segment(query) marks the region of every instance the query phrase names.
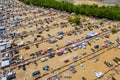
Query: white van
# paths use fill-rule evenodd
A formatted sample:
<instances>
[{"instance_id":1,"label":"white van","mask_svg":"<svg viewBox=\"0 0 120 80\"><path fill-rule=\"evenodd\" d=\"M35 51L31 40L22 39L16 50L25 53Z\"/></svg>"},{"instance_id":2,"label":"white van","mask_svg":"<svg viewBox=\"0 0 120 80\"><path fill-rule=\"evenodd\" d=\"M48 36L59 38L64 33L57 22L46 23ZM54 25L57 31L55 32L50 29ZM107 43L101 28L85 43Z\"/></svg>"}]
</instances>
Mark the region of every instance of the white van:
<instances>
[{"instance_id":1,"label":"white van","mask_svg":"<svg viewBox=\"0 0 120 80\"><path fill-rule=\"evenodd\" d=\"M64 78L71 78L73 77L69 74L64 74Z\"/></svg>"}]
</instances>

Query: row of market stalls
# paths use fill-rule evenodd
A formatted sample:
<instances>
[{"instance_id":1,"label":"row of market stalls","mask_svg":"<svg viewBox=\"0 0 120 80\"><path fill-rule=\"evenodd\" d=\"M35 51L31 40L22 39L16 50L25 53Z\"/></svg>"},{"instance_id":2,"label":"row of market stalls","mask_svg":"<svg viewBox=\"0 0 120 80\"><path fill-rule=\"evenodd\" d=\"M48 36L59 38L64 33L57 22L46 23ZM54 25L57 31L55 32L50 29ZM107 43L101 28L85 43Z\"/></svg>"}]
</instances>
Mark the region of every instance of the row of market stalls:
<instances>
[{"instance_id":1,"label":"row of market stalls","mask_svg":"<svg viewBox=\"0 0 120 80\"><path fill-rule=\"evenodd\" d=\"M1 0L0 3L0 60L1 58L0 63L0 67L1 69L8 66L12 63L12 60L7 58L6 56L6 58L1 56L4 55L2 54L6 55L6 53L1 53L12 46L11 45L12 41L10 40L4 39L5 34L8 34L4 31L6 31L8 24L5 22L8 20L8 16L4 14L6 13L5 10L6 12L5 7L5 6L9 6L10 4L10 2L6 0ZM1 76L1 80L11 80L12 77L15 77L15 73L11 72L9 72L6 76L6 73L5 75L3 71L2 73L4 75Z\"/></svg>"},{"instance_id":2,"label":"row of market stalls","mask_svg":"<svg viewBox=\"0 0 120 80\"><path fill-rule=\"evenodd\" d=\"M23 65L25 66L25 64L24 63L17 64L18 61L18 63L21 61L16 59L18 58L16 57L7 56L11 53L11 51L9 52L4 51L6 50L10 47L11 47L12 44L12 40L11 42L9 41L4 41L4 34L5 30L7 33L6 28L7 30L7 26L10 27L12 27L8 25L11 25L17 27L18 27L17 24L19 24L21 19L17 18L13 18L7 22L9 23L8 24L2 25L0 27L1 34L0 35L0 41L1 39L0 46L0 52L3 52L1 53L0 54L3 54L4 55L1 60L0 63L0 68L3 69L6 67L8 67L13 66L11 65L15 63L15 65L17 65L19 67L23 67ZM35 54L31 53L30 56L36 55L40 55L38 54L42 55L47 54L49 58L51 58L55 55L54 50L53 50L49 48L49 49L40 50L39 53L33 53ZM24 38L24 34L26 36L28 32L26 31L21 32L23 33L16 32L16 33L16 34L9 32L11 33L6 34L8 35L10 39L14 40L14 39L16 36L17 33L17 38L19 36L23 36ZM3 74L2 79L3 80L12 80L10 79L15 78L15 76L12 72L12 74L10 73L6 73L6 75ZM4 22L8 20L8 16L7 15L5 16L0 17L0 21L2 22L2 21ZM58 31L57 35L58 33L57 39L59 39L61 39L63 34L65 33L62 31ZM16 46L17 47L23 46L26 42L22 41L20 42L18 42ZM54 38L50 38L49 42L50 40L50 42L54 42L56 39ZM49 19L44 20L47 22L45 23L49 23L53 20ZM41 61L47 60L47 58L42 58ZM16 16L12 14L12 15L10 14L9 17L13 17ZM59 50L59 52L61 52L65 50L67 49L65 49L61 50L63 49ZM63 25L66 23L61 23L59 24ZM13 49L15 48L11 48L11 50L14 51ZM14 6L13 4L13 8L15 8ZM3 12L7 12L7 10L5 11ZM8 11L8 13L10 13L9 10ZM30 23L30 27L32 26ZM48 14L50 13L45 13ZM24 68L25 71L25 67ZM2 8L1 9L2 11Z\"/></svg>"},{"instance_id":3,"label":"row of market stalls","mask_svg":"<svg viewBox=\"0 0 120 80\"><path fill-rule=\"evenodd\" d=\"M11 41L7 40L0 40L0 52L4 52L4 51L12 46L12 42L14 41L9 40Z\"/></svg>"}]
</instances>

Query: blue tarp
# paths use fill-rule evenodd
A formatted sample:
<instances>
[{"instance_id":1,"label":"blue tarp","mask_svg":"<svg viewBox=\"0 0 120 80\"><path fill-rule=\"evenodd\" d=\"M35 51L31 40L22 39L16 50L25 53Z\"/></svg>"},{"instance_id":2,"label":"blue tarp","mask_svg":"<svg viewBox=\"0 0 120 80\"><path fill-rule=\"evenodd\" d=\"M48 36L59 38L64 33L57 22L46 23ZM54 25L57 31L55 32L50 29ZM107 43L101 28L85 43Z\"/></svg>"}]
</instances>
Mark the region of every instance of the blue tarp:
<instances>
[{"instance_id":1,"label":"blue tarp","mask_svg":"<svg viewBox=\"0 0 120 80\"><path fill-rule=\"evenodd\" d=\"M2 34L3 30L1 28L0 30L0 34Z\"/></svg>"},{"instance_id":2,"label":"blue tarp","mask_svg":"<svg viewBox=\"0 0 120 80\"><path fill-rule=\"evenodd\" d=\"M60 35L64 34L63 31L58 31L57 34Z\"/></svg>"},{"instance_id":3,"label":"blue tarp","mask_svg":"<svg viewBox=\"0 0 120 80\"><path fill-rule=\"evenodd\" d=\"M9 75L7 78L7 80L11 80L16 78L16 76L14 75Z\"/></svg>"},{"instance_id":4,"label":"blue tarp","mask_svg":"<svg viewBox=\"0 0 120 80\"><path fill-rule=\"evenodd\" d=\"M7 19L7 16L3 16L5 17L0 18L0 21Z\"/></svg>"},{"instance_id":5,"label":"blue tarp","mask_svg":"<svg viewBox=\"0 0 120 80\"><path fill-rule=\"evenodd\" d=\"M90 32L92 33L87 34L86 38L91 38L99 33Z\"/></svg>"},{"instance_id":6,"label":"blue tarp","mask_svg":"<svg viewBox=\"0 0 120 80\"><path fill-rule=\"evenodd\" d=\"M13 62L11 58L9 61L10 64Z\"/></svg>"},{"instance_id":7,"label":"blue tarp","mask_svg":"<svg viewBox=\"0 0 120 80\"><path fill-rule=\"evenodd\" d=\"M0 21L4 20L2 19L4 18L0 18Z\"/></svg>"},{"instance_id":8,"label":"blue tarp","mask_svg":"<svg viewBox=\"0 0 120 80\"><path fill-rule=\"evenodd\" d=\"M0 52L2 52L6 49L5 46L0 46Z\"/></svg>"},{"instance_id":9,"label":"blue tarp","mask_svg":"<svg viewBox=\"0 0 120 80\"><path fill-rule=\"evenodd\" d=\"M93 37L91 35L87 35L86 38L88 39Z\"/></svg>"},{"instance_id":10,"label":"blue tarp","mask_svg":"<svg viewBox=\"0 0 120 80\"><path fill-rule=\"evenodd\" d=\"M2 34L0 34L0 38L2 38Z\"/></svg>"},{"instance_id":11,"label":"blue tarp","mask_svg":"<svg viewBox=\"0 0 120 80\"><path fill-rule=\"evenodd\" d=\"M15 24L19 23L19 19L17 17L16 20L13 20L12 23Z\"/></svg>"}]
</instances>

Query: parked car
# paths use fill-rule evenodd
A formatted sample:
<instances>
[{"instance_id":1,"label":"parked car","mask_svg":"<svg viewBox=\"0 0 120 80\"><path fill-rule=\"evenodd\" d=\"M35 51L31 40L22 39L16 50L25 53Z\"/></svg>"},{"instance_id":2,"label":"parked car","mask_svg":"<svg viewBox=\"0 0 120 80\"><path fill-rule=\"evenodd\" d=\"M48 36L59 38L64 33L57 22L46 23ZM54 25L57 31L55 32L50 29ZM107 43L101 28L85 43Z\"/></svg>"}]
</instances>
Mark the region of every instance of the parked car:
<instances>
[{"instance_id":1,"label":"parked car","mask_svg":"<svg viewBox=\"0 0 120 80\"><path fill-rule=\"evenodd\" d=\"M22 68L25 72L26 68L26 67L23 63Z\"/></svg>"},{"instance_id":2,"label":"parked car","mask_svg":"<svg viewBox=\"0 0 120 80\"><path fill-rule=\"evenodd\" d=\"M70 40L66 40L65 45L66 46L72 45L71 44L75 41Z\"/></svg>"},{"instance_id":3,"label":"parked car","mask_svg":"<svg viewBox=\"0 0 120 80\"><path fill-rule=\"evenodd\" d=\"M118 49L120 49L120 45L119 44Z\"/></svg>"},{"instance_id":4,"label":"parked car","mask_svg":"<svg viewBox=\"0 0 120 80\"><path fill-rule=\"evenodd\" d=\"M45 28L45 31L49 31L49 28Z\"/></svg>"},{"instance_id":5,"label":"parked car","mask_svg":"<svg viewBox=\"0 0 120 80\"><path fill-rule=\"evenodd\" d=\"M32 74L32 76L35 76L40 74L40 71L34 71Z\"/></svg>"},{"instance_id":6,"label":"parked car","mask_svg":"<svg viewBox=\"0 0 120 80\"><path fill-rule=\"evenodd\" d=\"M70 31L65 33L67 34L65 35L71 36L72 34Z\"/></svg>"},{"instance_id":7,"label":"parked car","mask_svg":"<svg viewBox=\"0 0 120 80\"><path fill-rule=\"evenodd\" d=\"M48 57L43 57L45 58L41 58L40 61L43 62L47 61L48 59Z\"/></svg>"},{"instance_id":8,"label":"parked car","mask_svg":"<svg viewBox=\"0 0 120 80\"><path fill-rule=\"evenodd\" d=\"M62 52L57 53L58 56L60 56L64 53Z\"/></svg>"},{"instance_id":9,"label":"parked car","mask_svg":"<svg viewBox=\"0 0 120 80\"><path fill-rule=\"evenodd\" d=\"M28 36L27 31L23 31L22 33L23 37L27 37Z\"/></svg>"},{"instance_id":10,"label":"parked car","mask_svg":"<svg viewBox=\"0 0 120 80\"><path fill-rule=\"evenodd\" d=\"M43 70L49 70L49 66L47 65L43 67Z\"/></svg>"},{"instance_id":11,"label":"parked car","mask_svg":"<svg viewBox=\"0 0 120 80\"><path fill-rule=\"evenodd\" d=\"M100 30L104 32L108 31L108 29L104 28Z\"/></svg>"},{"instance_id":12,"label":"parked car","mask_svg":"<svg viewBox=\"0 0 120 80\"><path fill-rule=\"evenodd\" d=\"M63 35L58 35L57 38L58 39L60 40L63 39Z\"/></svg>"},{"instance_id":13,"label":"parked car","mask_svg":"<svg viewBox=\"0 0 120 80\"><path fill-rule=\"evenodd\" d=\"M48 41L49 43L53 43L57 42L57 40L54 36L53 38L49 38Z\"/></svg>"},{"instance_id":14,"label":"parked car","mask_svg":"<svg viewBox=\"0 0 120 80\"><path fill-rule=\"evenodd\" d=\"M109 67L112 67L113 66L112 63L105 61L104 60L104 64Z\"/></svg>"},{"instance_id":15,"label":"parked car","mask_svg":"<svg viewBox=\"0 0 120 80\"><path fill-rule=\"evenodd\" d=\"M25 50L27 50L31 48L29 46L25 46Z\"/></svg>"},{"instance_id":16,"label":"parked car","mask_svg":"<svg viewBox=\"0 0 120 80\"><path fill-rule=\"evenodd\" d=\"M64 78L71 78L73 77L69 74L64 74Z\"/></svg>"},{"instance_id":17,"label":"parked car","mask_svg":"<svg viewBox=\"0 0 120 80\"><path fill-rule=\"evenodd\" d=\"M119 63L120 62L120 58L116 57L112 60L115 61L117 63Z\"/></svg>"},{"instance_id":18,"label":"parked car","mask_svg":"<svg viewBox=\"0 0 120 80\"><path fill-rule=\"evenodd\" d=\"M47 48L47 51L52 51L53 49L54 48L51 47Z\"/></svg>"},{"instance_id":19,"label":"parked car","mask_svg":"<svg viewBox=\"0 0 120 80\"><path fill-rule=\"evenodd\" d=\"M69 62L69 61L68 59L63 62L67 63Z\"/></svg>"},{"instance_id":20,"label":"parked car","mask_svg":"<svg viewBox=\"0 0 120 80\"><path fill-rule=\"evenodd\" d=\"M77 55L73 55L72 58L74 60L78 59L78 56Z\"/></svg>"},{"instance_id":21,"label":"parked car","mask_svg":"<svg viewBox=\"0 0 120 80\"><path fill-rule=\"evenodd\" d=\"M16 76L14 75L9 75L8 77L7 75L7 80L11 80L16 78Z\"/></svg>"},{"instance_id":22,"label":"parked car","mask_svg":"<svg viewBox=\"0 0 120 80\"><path fill-rule=\"evenodd\" d=\"M84 77L82 77L82 80L88 80Z\"/></svg>"},{"instance_id":23,"label":"parked car","mask_svg":"<svg viewBox=\"0 0 120 80\"><path fill-rule=\"evenodd\" d=\"M48 57L51 58L55 57L54 56L54 53L48 53Z\"/></svg>"},{"instance_id":24,"label":"parked car","mask_svg":"<svg viewBox=\"0 0 120 80\"><path fill-rule=\"evenodd\" d=\"M7 76L7 80L11 80L16 78L15 74L11 74Z\"/></svg>"},{"instance_id":25,"label":"parked car","mask_svg":"<svg viewBox=\"0 0 120 80\"><path fill-rule=\"evenodd\" d=\"M85 70L85 68L82 63L80 63L80 67L84 70Z\"/></svg>"},{"instance_id":26,"label":"parked car","mask_svg":"<svg viewBox=\"0 0 120 80\"><path fill-rule=\"evenodd\" d=\"M70 68L70 70L73 74L77 72L74 67L75 66L70 66L69 70Z\"/></svg>"}]
</instances>

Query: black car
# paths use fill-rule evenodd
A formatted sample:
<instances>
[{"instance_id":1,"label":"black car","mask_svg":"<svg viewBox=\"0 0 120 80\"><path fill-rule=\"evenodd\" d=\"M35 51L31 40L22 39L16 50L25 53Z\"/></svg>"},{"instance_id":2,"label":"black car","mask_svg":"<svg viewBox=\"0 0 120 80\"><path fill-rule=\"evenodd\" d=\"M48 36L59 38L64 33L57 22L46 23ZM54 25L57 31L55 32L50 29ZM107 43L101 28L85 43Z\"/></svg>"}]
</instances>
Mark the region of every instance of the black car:
<instances>
[{"instance_id":1,"label":"black car","mask_svg":"<svg viewBox=\"0 0 120 80\"><path fill-rule=\"evenodd\" d=\"M120 60L120 58L116 57L112 60L115 61L117 64Z\"/></svg>"},{"instance_id":2,"label":"black car","mask_svg":"<svg viewBox=\"0 0 120 80\"><path fill-rule=\"evenodd\" d=\"M82 80L88 80L84 77L82 77Z\"/></svg>"},{"instance_id":3,"label":"black car","mask_svg":"<svg viewBox=\"0 0 120 80\"><path fill-rule=\"evenodd\" d=\"M34 71L32 74L32 76L35 76L40 74L40 71Z\"/></svg>"},{"instance_id":4,"label":"black car","mask_svg":"<svg viewBox=\"0 0 120 80\"><path fill-rule=\"evenodd\" d=\"M7 80L11 80L16 78L15 74L14 74L7 76Z\"/></svg>"},{"instance_id":5,"label":"black car","mask_svg":"<svg viewBox=\"0 0 120 80\"><path fill-rule=\"evenodd\" d=\"M54 56L54 54L50 53L48 53L48 57L50 58L53 58Z\"/></svg>"},{"instance_id":6,"label":"black car","mask_svg":"<svg viewBox=\"0 0 120 80\"><path fill-rule=\"evenodd\" d=\"M23 37L27 37L28 35L26 31L23 31L22 33Z\"/></svg>"},{"instance_id":7,"label":"black car","mask_svg":"<svg viewBox=\"0 0 120 80\"><path fill-rule=\"evenodd\" d=\"M43 67L43 71L44 70L48 71L49 70L49 66L47 65Z\"/></svg>"},{"instance_id":8,"label":"black car","mask_svg":"<svg viewBox=\"0 0 120 80\"><path fill-rule=\"evenodd\" d=\"M26 66L24 65L22 65L23 72L24 71L26 70Z\"/></svg>"},{"instance_id":9,"label":"black car","mask_svg":"<svg viewBox=\"0 0 120 80\"><path fill-rule=\"evenodd\" d=\"M109 67L112 67L113 66L110 62L104 61L104 64Z\"/></svg>"}]
</instances>

